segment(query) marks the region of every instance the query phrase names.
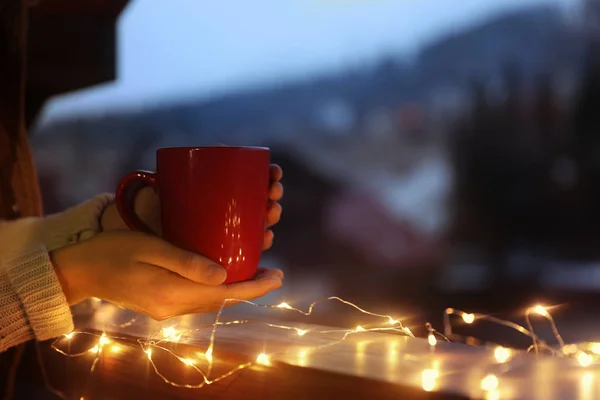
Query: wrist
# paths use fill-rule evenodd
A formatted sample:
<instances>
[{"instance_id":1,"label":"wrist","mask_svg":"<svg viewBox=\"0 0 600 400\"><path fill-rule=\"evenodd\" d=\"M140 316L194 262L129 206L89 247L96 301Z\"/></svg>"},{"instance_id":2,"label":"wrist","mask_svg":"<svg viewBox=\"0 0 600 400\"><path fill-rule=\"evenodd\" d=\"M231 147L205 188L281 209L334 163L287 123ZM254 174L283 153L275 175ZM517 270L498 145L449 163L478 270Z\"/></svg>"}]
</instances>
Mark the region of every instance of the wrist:
<instances>
[{"instance_id":1,"label":"wrist","mask_svg":"<svg viewBox=\"0 0 600 400\"><path fill-rule=\"evenodd\" d=\"M76 249L77 245L66 246L50 253L50 259L57 277L62 288L69 305L74 305L92 296L88 293L85 275L80 270L79 263L77 260Z\"/></svg>"}]
</instances>

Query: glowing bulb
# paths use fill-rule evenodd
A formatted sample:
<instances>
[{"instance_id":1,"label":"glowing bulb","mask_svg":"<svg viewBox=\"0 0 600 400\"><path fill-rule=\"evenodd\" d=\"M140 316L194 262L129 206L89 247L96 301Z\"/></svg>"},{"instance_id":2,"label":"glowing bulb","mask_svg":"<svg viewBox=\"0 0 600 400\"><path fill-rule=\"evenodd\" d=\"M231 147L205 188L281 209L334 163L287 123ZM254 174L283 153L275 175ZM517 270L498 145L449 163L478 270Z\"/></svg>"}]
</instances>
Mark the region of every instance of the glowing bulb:
<instances>
[{"instance_id":1,"label":"glowing bulb","mask_svg":"<svg viewBox=\"0 0 600 400\"><path fill-rule=\"evenodd\" d=\"M580 352L577 356L577 360L580 365L584 367L590 366L593 360L593 357L589 354L585 352Z\"/></svg>"},{"instance_id":2,"label":"glowing bulb","mask_svg":"<svg viewBox=\"0 0 600 400\"><path fill-rule=\"evenodd\" d=\"M486 391L492 391L496 390L499 384L498 378L495 375L491 374L483 378L481 382L481 388Z\"/></svg>"},{"instance_id":3,"label":"glowing bulb","mask_svg":"<svg viewBox=\"0 0 600 400\"><path fill-rule=\"evenodd\" d=\"M110 341L110 339L105 335L107 334L103 333L100 338L99 341L99 345L102 346L103 346L109 343Z\"/></svg>"},{"instance_id":4,"label":"glowing bulb","mask_svg":"<svg viewBox=\"0 0 600 400\"><path fill-rule=\"evenodd\" d=\"M359 325L359 327L358 325L355 329L355 332L362 332L366 331L363 327Z\"/></svg>"},{"instance_id":5,"label":"glowing bulb","mask_svg":"<svg viewBox=\"0 0 600 400\"><path fill-rule=\"evenodd\" d=\"M111 351L114 353L119 353L122 349L123 348L119 345L117 344L113 344L115 345L111 346Z\"/></svg>"},{"instance_id":6,"label":"glowing bulb","mask_svg":"<svg viewBox=\"0 0 600 400\"><path fill-rule=\"evenodd\" d=\"M76 332L72 332L63 336L68 340L72 339L75 333Z\"/></svg>"},{"instance_id":7,"label":"glowing bulb","mask_svg":"<svg viewBox=\"0 0 600 400\"><path fill-rule=\"evenodd\" d=\"M428 342L430 346L435 346L437 344L437 340L434 334L430 333L428 336Z\"/></svg>"},{"instance_id":8,"label":"glowing bulb","mask_svg":"<svg viewBox=\"0 0 600 400\"><path fill-rule=\"evenodd\" d=\"M473 323L475 319L475 315L471 313L466 313L462 314L462 319L463 319L465 323L469 324Z\"/></svg>"},{"instance_id":9,"label":"glowing bulb","mask_svg":"<svg viewBox=\"0 0 600 400\"><path fill-rule=\"evenodd\" d=\"M548 312L545 307L544 307L540 305L536 305L533 309L534 312L541 316L545 316L544 317L548 316Z\"/></svg>"},{"instance_id":10,"label":"glowing bulb","mask_svg":"<svg viewBox=\"0 0 600 400\"><path fill-rule=\"evenodd\" d=\"M257 357L256 361L259 365L260 364L268 366L270 365L270 361L268 356L266 354L262 353L260 353Z\"/></svg>"},{"instance_id":11,"label":"glowing bulb","mask_svg":"<svg viewBox=\"0 0 600 400\"><path fill-rule=\"evenodd\" d=\"M388 316L388 323L391 325L395 325L400 323L400 321L395 319L390 316L389 318Z\"/></svg>"},{"instance_id":12,"label":"glowing bulb","mask_svg":"<svg viewBox=\"0 0 600 400\"><path fill-rule=\"evenodd\" d=\"M436 385L436 380L439 376L439 374L438 370L434 369L427 369L423 370L421 375L422 387L425 391L433 391Z\"/></svg>"},{"instance_id":13,"label":"glowing bulb","mask_svg":"<svg viewBox=\"0 0 600 400\"><path fill-rule=\"evenodd\" d=\"M194 365L195 361L196 360L190 359L182 359L181 361L185 364L189 366L190 366Z\"/></svg>"},{"instance_id":14,"label":"glowing bulb","mask_svg":"<svg viewBox=\"0 0 600 400\"><path fill-rule=\"evenodd\" d=\"M212 348L209 348L205 353L204 355L205 357L208 361L212 361L213 360L212 353L213 353Z\"/></svg>"},{"instance_id":15,"label":"glowing bulb","mask_svg":"<svg viewBox=\"0 0 600 400\"><path fill-rule=\"evenodd\" d=\"M145 352L146 354L148 359L151 360L152 354L152 349L148 348L150 349L146 349Z\"/></svg>"},{"instance_id":16,"label":"glowing bulb","mask_svg":"<svg viewBox=\"0 0 600 400\"><path fill-rule=\"evenodd\" d=\"M406 334L410 336L414 336L414 335L411 330L407 327L404 327L403 330Z\"/></svg>"},{"instance_id":17,"label":"glowing bulb","mask_svg":"<svg viewBox=\"0 0 600 400\"><path fill-rule=\"evenodd\" d=\"M600 343L590 343L588 347L590 351L591 351L595 354L600 355Z\"/></svg>"},{"instance_id":18,"label":"glowing bulb","mask_svg":"<svg viewBox=\"0 0 600 400\"><path fill-rule=\"evenodd\" d=\"M288 309L292 309L292 308L288 303L284 302L283 302L278 305L277 304L277 308Z\"/></svg>"},{"instance_id":19,"label":"glowing bulb","mask_svg":"<svg viewBox=\"0 0 600 400\"><path fill-rule=\"evenodd\" d=\"M494 352L494 356L499 363L505 363L511 356L511 350L501 346L499 346L495 348Z\"/></svg>"},{"instance_id":20,"label":"glowing bulb","mask_svg":"<svg viewBox=\"0 0 600 400\"><path fill-rule=\"evenodd\" d=\"M100 347L97 345L95 346L88 351L91 353L97 354L100 350Z\"/></svg>"},{"instance_id":21,"label":"glowing bulb","mask_svg":"<svg viewBox=\"0 0 600 400\"><path fill-rule=\"evenodd\" d=\"M172 326L171 327L163 328L162 330L162 334L164 338L169 339L176 342L180 340L182 335L179 331Z\"/></svg>"},{"instance_id":22,"label":"glowing bulb","mask_svg":"<svg viewBox=\"0 0 600 400\"><path fill-rule=\"evenodd\" d=\"M496 390L492 390L494 391L490 391L486 392L485 400L499 400L500 398L499 392Z\"/></svg>"},{"instance_id":23,"label":"glowing bulb","mask_svg":"<svg viewBox=\"0 0 600 400\"><path fill-rule=\"evenodd\" d=\"M307 330L297 329L297 333L299 336L303 336L308 332Z\"/></svg>"}]
</instances>

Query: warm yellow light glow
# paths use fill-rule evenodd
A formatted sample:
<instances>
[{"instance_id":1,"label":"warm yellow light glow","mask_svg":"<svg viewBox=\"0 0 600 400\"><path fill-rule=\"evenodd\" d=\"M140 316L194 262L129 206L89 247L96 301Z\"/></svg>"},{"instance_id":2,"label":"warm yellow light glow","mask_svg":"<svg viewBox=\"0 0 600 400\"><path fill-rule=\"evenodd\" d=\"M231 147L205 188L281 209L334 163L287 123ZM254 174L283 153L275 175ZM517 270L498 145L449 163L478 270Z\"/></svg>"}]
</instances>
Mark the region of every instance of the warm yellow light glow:
<instances>
[{"instance_id":1,"label":"warm yellow light glow","mask_svg":"<svg viewBox=\"0 0 600 400\"><path fill-rule=\"evenodd\" d=\"M471 313L466 313L462 314L462 319L463 319L465 323L469 324L473 323L475 319L475 315Z\"/></svg>"},{"instance_id":2,"label":"warm yellow light glow","mask_svg":"<svg viewBox=\"0 0 600 400\"><path fill-rule=\"evenodd\" d=\"M99 340L99 344L101 347L109 343L110 343L110 339L107 337L105 333L103 333L100 338Z\"/></svg>"},{"instance_id":3,"label":"warm yellow light glow","mask_svg":"<svg viewBox=\"0 0 600 400\"><path fill-rule=\"evenodd\" d=\"M500 398L500 396L499 391L495 390L491 391L486 392L485 399L486 400L499 400Z\"/></svg>"},{"instance_id":4,"label":"warm yellow light glow","mask_svg":"<svg viewBox=\"0 0 600 400\"><path fill-rule=\"evenodd\" d=\"M577 356L577 360L580 365L584 367L590 366L593 360L593 357L589 354L585 352L580 352Z\"/></svg>"},{"instance_id":5,"label":"warm yellow light glow","mask_svg":"<svg viewBox=\"0 0 600 400\"><path fill-rule=\"evenodd\" d=\"M430 346L435 346L437 344L437 340L434 334L430 333L428 336L428 342Z\"/></svg>"},{"instance_id":6,"label":"warm yellow light glow","mask_svg":"<svg viewBox=\"0 0 600 400\"><path fill-rule=\"evenodd\" d=\"M563 353L566 355L571 355L577 353L578 349L576 345L572 344L568 344L570 345L565 345L563 348Z\"/></svg>"},{"instance_id":7,"label":"warm yellow light glow","mask_svg":"<svg viewBox=\"0 0 600 400\"><path fill-rule=\"evenodd\" d=\"M597 355L600 355L600 343L590 343L588 347L590 351Z\"/></svg>"},{"instance_id":8,"label":"warm yellow light glow","mask_svg":"<svg viewBox=\"0 0 600 400\"><path fill-rule=\"evenodd\" d=\"M390 325L395 325L400 323L400 321L396 319L395 319L390 316L388 321Z\"/></svg>"},{"instance_id":9,"label":"warm yellow light glow","mask_svg":"<svg viewBox=\"0 0 600 400\"><path fill-rule=\"evenodd\" d=\"M422 388L426 391L430 391L434 390L436 385L436 381L439 376L439 371L435 369L426 369L422 371L421 378Z\"/></svg>"},{"instance_id":10,"label":"warm yellow light glow","mask_svg":"<svg viewBox=\"0 0 600 400\"><path fill-rule=\"evenodd\" d=\"M146 349L145 352L147 356L147 357L150 361L152 357L152 349L148 348L150 349Z\"/></svg>"},{"instance_id":11,"label":"warm yellow light glow","mask_svg":"<svg viewBox=\"0 0 600 400\"><path fill-rule=\"evenodd\" d=\"M100 347L97 345L95 346L89 350L90 353L94 353L95 354L99 352L100 351Z\"/></svg>"},{"instance_id":12,"label":"warm yellow light glow","mask_svg":"<svg viewBox=\"0 0 600 400\"><path fill-rule=\"evenodd\" d=\"M549 315L547 310L546 309L546 308L541 305L536 305L533 309L533 311L541 316L547 317Z\"/></svg>"},{"instance_id":13,"label":"warm yellow light glow","mask_svg":"<svg viewBox=\"0 0 600 400\"><path fill-rule=\"evenodd\" d=\"M483 390L488 391L492 391L496 390L499 384L498 378L495 375L491 374L483 378L480 385Z\"/></svg>"},{"instance_id":14,"label":"warm yellow light glow","mask_svg":"<svg viewBox=\"0 0 600 400\"><path fill-rule=\"evenodd\" d=\"M111 346L111 350L113 353L117 353L121 352L122 348L123 350L122 346L118 345L119 344L115 344Z\"/></svg>"},{"instance_id":15,"label":"warm yellow light glow","mask_svg":"<svg viewBox=\"0 0 600 400\"><path fill-rule=\"evenodd\" d=\"M268 366L270 365L270 361L268 356L266 354L262 353L260 353L257 357L256 361L259 365L260 364Z\"/></svg>"},{"instance_id":16,"label":"warm yellow light glow","mask_svg":"<svg viewBox=\"0 0 600 400\"><path fill-rule=\"evenodd\" d=\"M212 348L210 348L205 352L204 356L208 361L212 361L213 359L212 355L213 351L212 353Z\"/></svg>"},{"instance_id":17,"label":"warm yellow light glow","mask_svg":"<svg viewBox=\"0 0 600 400\"><path fill-rule=\"evenodd\" d=\"M72 332L63 336L68 340L72 339L75 333L76 332Z\"/></svg>"},{"instance_id":18,"label":"warm yellow light glow","mask_svg":"<svg viewBox=\"0 0 600 400\"><path fill-rule=\"evenodd\" d=\"M363 327L359 325L359 327L358 325L355 329L355 332L363 332L366 330Z\"/></svg>"},{"instance_id":19,"label":"warm yellow light glow","mask_svg":"<svg viewBox=\"0 0 600 400\"><path fill-rule=\"evenodd\" d=\"M161 329L163 337L172 341L177 342L180 340L182 335L181 332L172 326L170 327L165 328Z\"/></svg>"},{"instance_id":20,"label":"warm yellow light glow","mask_svg":"<svg viewBox=\"0 0 600 400\"><path fill-rule=\"evenodd\" d=\"M308 332L307 330L297 329L297 333L299 336L303 336Z\"/></svg>"},{"instance_id":21,"label":"warm yellow light glow","mask_svg":"<svg viewBox=\"0 0 600 400\"><path fill-rule=\"evenodd\" d=\"M196 361L192 359L181 359L182 362L187 365L190 366L194 365Z\"/></svg>"},{"instance_id":22,"label":"warm yellow light glow","mask_svg":"<svg viewBox=\"0 0 600 400\"><path fill-rule=\"evenodd\" d=\"M292 309L292 308L288 303L284 302L283 302L278 305L277 304L277 308L288 309Z\"/></svg>"},{"instance_id":23,"label":"warm yellow light glow","mask_svg":"<svg viewBox=\"0 0 600 400\"><path fill-rule=\"evenodd\" d=\"M512 353L510 349L501 346L497 346L494 351L494 356L496 360L500 363L504 363L510 359Z\"/></svg>"}]
</instances>

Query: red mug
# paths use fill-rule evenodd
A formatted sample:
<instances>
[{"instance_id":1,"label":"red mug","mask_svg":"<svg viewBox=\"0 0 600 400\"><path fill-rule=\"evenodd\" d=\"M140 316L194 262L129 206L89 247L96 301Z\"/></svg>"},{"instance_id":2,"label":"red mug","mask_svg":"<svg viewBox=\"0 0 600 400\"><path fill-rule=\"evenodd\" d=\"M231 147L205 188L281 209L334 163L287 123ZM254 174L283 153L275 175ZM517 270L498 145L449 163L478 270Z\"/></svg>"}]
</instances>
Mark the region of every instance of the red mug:
<instances>
[{"instance_id":1,"label":"red mug","mask_svg":"<svg viewBox=\"0 0 600 400\"><path fill-rule=\"evenodd\" d=\"M116 193L116 205L123 220L131 229L151 233L149 228L134 212L135 193L144 186L151 186L157 192L160 202L163 238L177 247L201 254L227 269L226 283L246 281L256 274L262 252L269 199L270 173L270 149L262 147L236 147L214 146L204 147L161 148L157 150L157 172L132 171L121 180Z\"/></svg>"}]
</instances>

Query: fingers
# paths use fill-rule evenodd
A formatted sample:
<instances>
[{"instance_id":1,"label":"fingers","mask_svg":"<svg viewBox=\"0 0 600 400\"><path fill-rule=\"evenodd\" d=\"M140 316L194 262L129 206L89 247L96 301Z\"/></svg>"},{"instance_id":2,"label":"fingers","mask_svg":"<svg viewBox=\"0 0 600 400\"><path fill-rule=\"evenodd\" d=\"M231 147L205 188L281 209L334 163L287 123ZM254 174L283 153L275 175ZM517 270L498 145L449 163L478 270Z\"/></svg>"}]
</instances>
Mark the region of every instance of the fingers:
<instances>
[{"instance_id":1,"label":"fingers","mask_svg":"<svg viewBox=\"0 0 600 400\"><path fill-rule=\"evenodd\" d=\"M153 243L145 243L141 246L144 250L139 253L139 261L148 264L157 266L171 271L185 278L197 283L202 283L208 285L219 285L223 283L227 276L226 270L212 261L202 256L182 250L162 240L148 236L146 240L152 240Z\"/></svg>"},{"instance_id":2,"label":"fingers","mask_svg":"<svg viewBox=\"0 0 600 400\"><path fill-rule=\"evenodd\" d=\"M274 234L272 230L268 229L270 230L265 231L264 236L263 247L263 251L266 250L270 249L272 247L274 238Z\"/></svg>"},{"instance_id":3,"label":"fingers","mask_svg":"<svg viewBox=\"0 0 600 400\"><path fill-rule=\"evenodd\" d=\"M277 277L282 280L284 279L284 272L279 269L271 269L263 267L259 267L256 275L255 279L260 279L269 276L273 276Z\"/></svg>"},{"instance_id":4,"label":"fingers","mask_svg":"<svg viewBox=\"0 0 600 400\"><path fill-rule=\"evenodd\" d=\"M266 220L267 227L270 227L274 225L280 221L282 212L282 208L280 204L276 202L272 202L269 206L267 214L267 222Z\"/></svg>"},{"instance_id":5,"label":"fingers","mask_svg":"<svg viewBox=\"0 0 600 400\"><path fill-rule=\"evenodd\" d=\"M270 171L271 181L273 182L277 182L281 180L283 176L283 172L281 168L281 167L276 164L271 164Z\"/></svg>"},{"instance_id":6,"label":"fingers","mask_svg":"<svg viewBox=\"0 0 600 400\"><path fill-rule=\"evenodd\" d=\"M271 184L269 191L269 199L273 201L279 201L283 197L284 191L283 185L279 182L276 182Z\"/></svg>"},{"instance_id":7,"label":"fingers","mask_svg":"<svg viewBox=\"0 0 600 400\"><path fill-rule=\"evenodd\" d=\"M264 277L254 280L222 286L224 289L224 296L221 300L221 302L228 298L244 300L251 300L263 296L271 291L278 289L282 286L282 280L277 276L270 274L264 275Z\"/></svg>"}]
</instances>

